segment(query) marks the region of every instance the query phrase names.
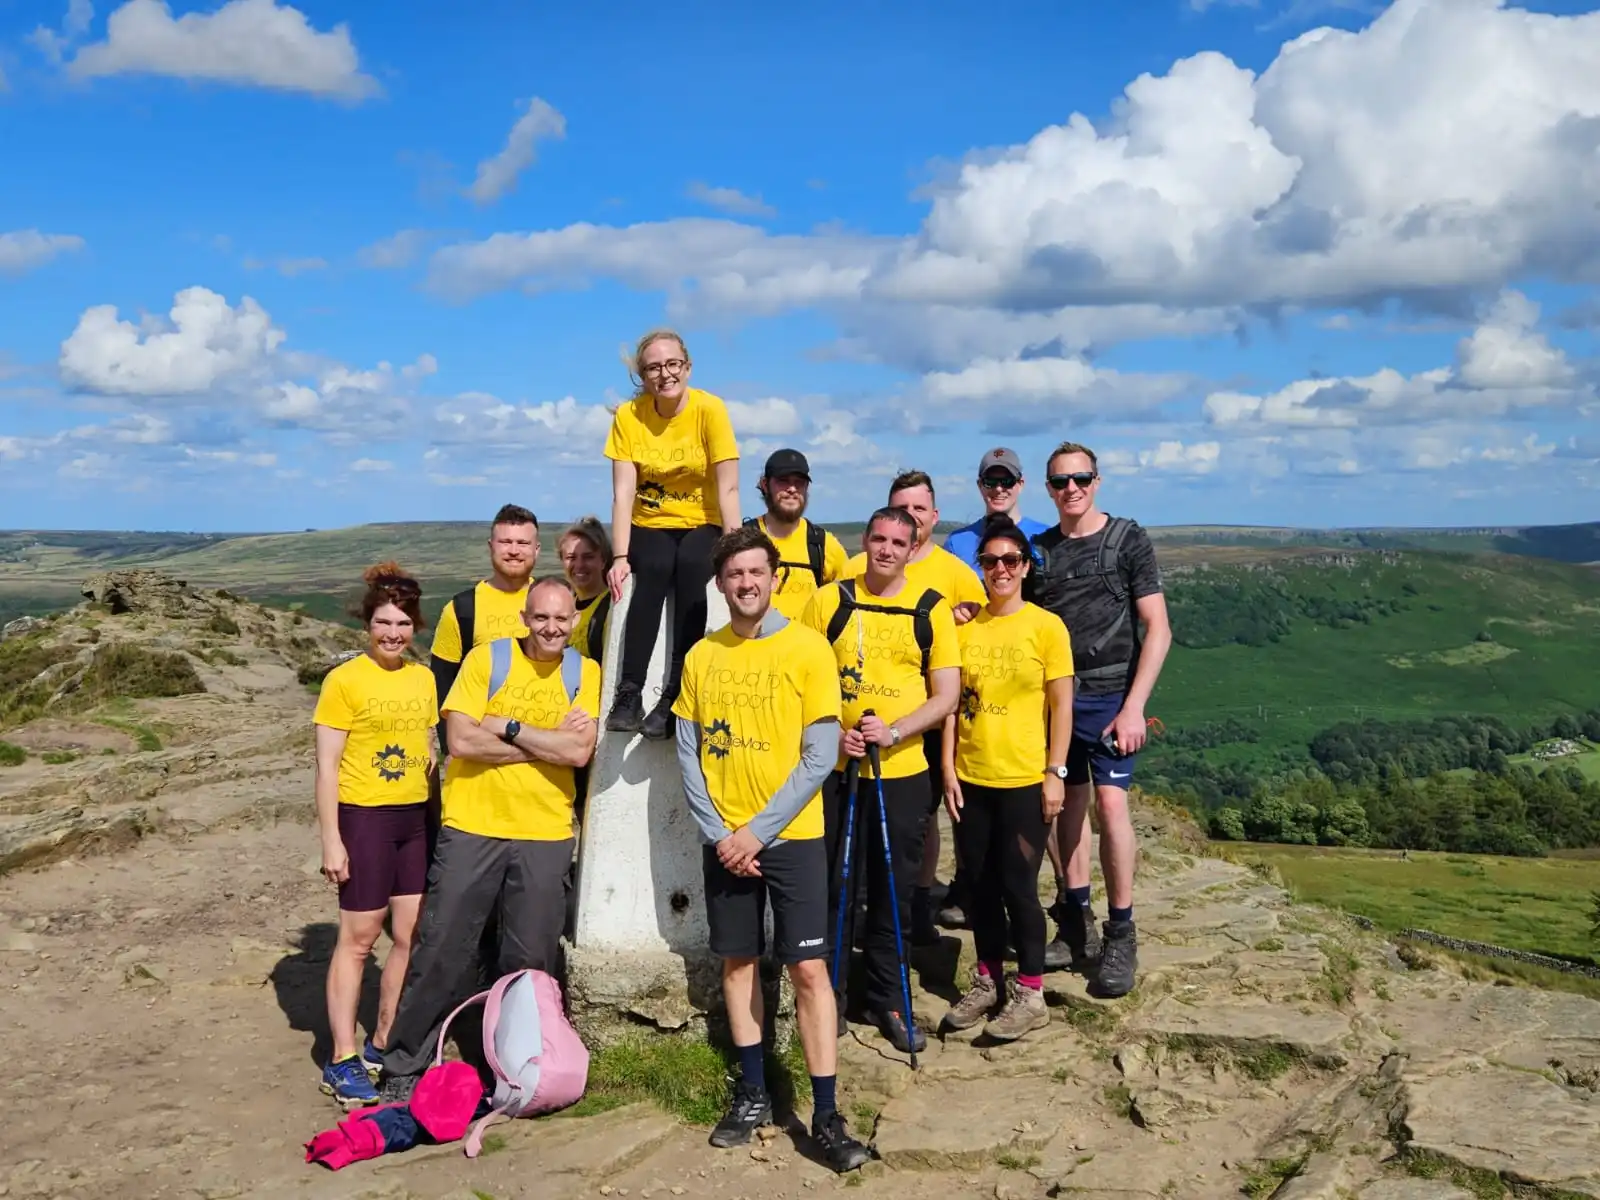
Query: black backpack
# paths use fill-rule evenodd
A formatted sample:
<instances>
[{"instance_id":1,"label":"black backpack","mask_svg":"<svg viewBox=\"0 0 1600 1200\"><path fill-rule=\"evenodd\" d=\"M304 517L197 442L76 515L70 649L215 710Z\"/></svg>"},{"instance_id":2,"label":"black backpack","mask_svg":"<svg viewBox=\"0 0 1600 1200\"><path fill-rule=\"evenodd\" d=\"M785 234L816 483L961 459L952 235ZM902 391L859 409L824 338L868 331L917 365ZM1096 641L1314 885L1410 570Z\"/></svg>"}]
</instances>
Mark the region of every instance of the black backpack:
<instances>
[{"instance_id":1,"label":"black backpack","mask_svg":"<svg viewBox=\"0 0 1600 1200\"><path fill-rule=\"evenodd\" d=\"M780 559L778 567L799 568L809 570L814 576L818 587L823 586L826 545L826 532L825 528L803 517L806 527L806 542L808 561L803 563L790 562ZM761 518L751 517L744 520L744 525L759 525Z\"/></svg>"},{"instance_id":2,"label":"black backpack","mask_svg":"<svg viewBox=\"0 0 1600 1200\"><path fill-rule=\"evenodd\" d=\"M829 644L833 645L844 630L854 610L909 616L913 619L914 638L921 652L921 667L923 676L927 673L933 638L931 612L943 596L935 589L927 589L913 607L861 602L856 597L856 579L841 581L836 584L840 594L839 604L825 632Z\"/></svg>"},{"instance_id":3,"label":"black backpack","mask_svg":"<svg viewBox=\"0 0 1600 1200\"><path fill-rule=\"evenodd\" d=\"M458 626L463 659L472 648L475 628L476 588L475 584L455 595L451 600ZM430 653L429 665L436 682L437 703L442 707L460 671L461 661L444 660L436 653ZM448 748L445 723L442 719L436 727L441 755L448 755Z\"/></svg>"},{"instance_id":4,"label":"black backpack","mask_svg":"<svg viewBox=\"0 0 1600 1200\"><path fill-rule=\"evenodd\" d=\"M1061 581L1097 575L1119 605L1119 616L1094 644L1074 653L1088 659L1098 655L1128 620L1134 606L1128 603L1129 590L1120 565L1120 549L1136 525L1131 518L1111 516L1107 519L1092 567L1068 571L1032 572L1024 584L1024 598L1061 616L1064 598L1056 584ZM1080 680L1125 669L1128 663L1095 667L1079 673ZM1058 530L1047 530L1032 539L1037 557L1048 563L1049 555L1038 547L1039 540ZM1136 625L1134 653L1138 653L1139 637Z\"/></svg>"}]
</instances>

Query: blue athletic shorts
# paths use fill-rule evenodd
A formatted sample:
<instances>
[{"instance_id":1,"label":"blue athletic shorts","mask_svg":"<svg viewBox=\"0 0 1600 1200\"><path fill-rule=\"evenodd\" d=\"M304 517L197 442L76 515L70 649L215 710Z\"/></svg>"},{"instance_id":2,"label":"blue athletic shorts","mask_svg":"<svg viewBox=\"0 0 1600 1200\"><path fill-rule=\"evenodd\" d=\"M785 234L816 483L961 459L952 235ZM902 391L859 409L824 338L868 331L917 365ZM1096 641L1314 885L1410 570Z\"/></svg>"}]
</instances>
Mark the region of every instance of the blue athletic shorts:
<instances>
[{"instance_id":1,"label":"blue athletic shorts","mask_svg":"<svg viewBox=\"0 0 1600 1200\"><path fill-rule=\"evenodd\" d=\"M1132 785L1137 754L1113 755L1100 741L1101 733L1114 719L1122 706L1124 692L1097 694L1080 694L1075 697L1073 711L1073 733L1066 765L1068 770L1067 783L1082 784L1092 780L1095 784L1127 789Z\"/></svg>"}]
</instances>

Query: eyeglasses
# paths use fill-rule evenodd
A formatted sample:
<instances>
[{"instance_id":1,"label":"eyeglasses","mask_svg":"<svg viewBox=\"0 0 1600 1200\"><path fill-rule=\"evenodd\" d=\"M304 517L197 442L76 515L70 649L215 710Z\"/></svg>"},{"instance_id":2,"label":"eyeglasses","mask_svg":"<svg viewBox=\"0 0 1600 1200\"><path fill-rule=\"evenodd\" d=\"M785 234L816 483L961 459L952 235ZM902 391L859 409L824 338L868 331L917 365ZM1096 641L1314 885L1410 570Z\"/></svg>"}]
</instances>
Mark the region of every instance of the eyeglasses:
<instances>
[{"instance_id":1,"label":"eyeglasses","mask_svg":"<svg viewBox=\"0 0 1600 1200\"><path fill-rule=\"evenodd\" d=\"M1017 477L1010 475L996 475L983 477L978 480L979 486L986 490L1007 490L1015 487L1020 481Z\"/></svg>"},{"instance_id":2,"label":"eyeglasses","mask_svg":"<svg viewBox=\"0 0 1600 1200\"><path fill-rule=\"evenodd\" d=\"M1065 490L1069 483L1075 484L1078 488L1086 490L1097 478L1097 473L1092 472L1079 472L1064 474L1053 474L1047 477L1047 482L1051 488L1058 491Z\"/></svg>"},{"instance_id":3,"label":"eyeglasses","mask_svg":"<svg viewBox=\"0 0 1600 1200\"><path fill-rule=\"evenodd\" d=\"M1009 571L1016 571L1027 558L1022 553L1012 552L1001 555L979 554L977 562L984 571L992 571L1002 565Z\"/></svg>"},{"instance_id":4,"label":"eyeglasses","mask_svg":"<svg viewBox=\"0 0 1600 1200\"><path fill-rule=\"evenodd\" d=\"M687 365L687 360L681 359L670 359L660 363L648 364L641 366L641 375L658 377L667 374L675 376L680 375Z\"/></svg>"}]
</instances>

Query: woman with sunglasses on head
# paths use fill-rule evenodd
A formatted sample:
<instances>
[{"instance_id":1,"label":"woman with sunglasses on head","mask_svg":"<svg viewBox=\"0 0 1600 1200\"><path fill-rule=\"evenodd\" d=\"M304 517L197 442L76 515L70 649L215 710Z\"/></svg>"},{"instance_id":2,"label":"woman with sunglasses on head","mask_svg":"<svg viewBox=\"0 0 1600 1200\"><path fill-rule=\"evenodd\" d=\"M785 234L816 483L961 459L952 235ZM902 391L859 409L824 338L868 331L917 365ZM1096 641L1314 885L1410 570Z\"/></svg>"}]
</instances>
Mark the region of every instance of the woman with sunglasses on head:
<instances>
[{"instance_id":1,"label":"woman with sunglasses on head","mask_svg":"<svg viewBox=\"0 0 1600 1200\"><path fill-rule=\"evenodd\" d=\"M322 843L322 875L339 890L339 928L326 983L326 999L333 1046L320 1089L346 1108L378 1102L369 1074L379 1069L407 969L428 870L427 798L436 754L437 697L433 674L424 664L404 659L422 622L419 584L392 561L368 569L359 614L368 635L367 651L334 667L323 680L313 718L315 730L315 802ZM382 970L376 1026L363 1048L356 1042L356 1020L362 974L387 917L393 943Z\"/></svg>"},{"instance_id":2,"label":"woman with sunglasses on head","mask_svg":"<svg viewBox=\"0 0 1600 1200\"><path fill-rule=\"evenodd\" d=\"M672 705L677 698L685 653L706 632L706 590L712 574L711 550L719 535L739 527L738 449L726 408L721 398L688 385L693 363L680 336L669 330L655 330L641 338L629 363L637 394L617 410L605 448L613 476L613 561L606 575L614 603L620 603L626 579L634 577L634 594L626 616L619 681L605 729L665 740L673 733ZM648 714L644 713L642 692L668 594L675 600L669 663L660 698Z\"/></svg>"},{"instance_id":3,"label":"woman with sunglasses on head","mask_svg":"<svg viewBox=\"0 0 1600 1200\"><path fill-rule=\"evenodd\" d=\"M987 1019L986 1035L1009 1042L1050 1023L1043 993L1047 923L1038 896L1038 878L1053 821L1064 802L1064 770L1072 731L1073 657L1069 634L1058 617L1022 600L1022 583L1032 568L1028 537L1005 515L992 517L980 539L977 559L988 593L987 605L957 632L962 651L961 696L956 712L944 722L944 799L969 882L972 926L978 963L972 985L943 1018L946 1030L967 1029ZM1018 972L1001 1000L1008 932L1017 954Z\"/></svg>"}]
</instances>

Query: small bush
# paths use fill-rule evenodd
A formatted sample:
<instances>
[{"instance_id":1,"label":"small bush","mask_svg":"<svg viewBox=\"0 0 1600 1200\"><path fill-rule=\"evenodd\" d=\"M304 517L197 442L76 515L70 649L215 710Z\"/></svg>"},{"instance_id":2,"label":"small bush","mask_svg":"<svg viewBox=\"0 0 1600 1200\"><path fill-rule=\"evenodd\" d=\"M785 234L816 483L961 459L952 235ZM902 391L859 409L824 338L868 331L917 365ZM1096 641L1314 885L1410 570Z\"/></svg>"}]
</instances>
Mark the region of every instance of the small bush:
<instances>
[{"instance_id":1,"label":"small bush","mask_svg":"<svg viewBox=\"0 0 1600 1200\"><path fill-rule=\"evenodd\" d=\"M42 761L51 765L59 765L75 761L78 756L75 752L68 750L53 750L44 752L41 756Z\"/></svg>"},{"instance_id":2,"label":"small bush","mask_svg":"<svg viewBox=\"0 0 1600 1200\"><path fill-rule=\"evenodd\" d=\"M25 748L9 742L0 741L0 766L14 766L22 764L26 760L27 754Z\"/></svg>"},{"instance_id":3,"label":"small bush","mask_svg":"<svg viewBox=\"0 0 1600 1200\"><path fill-rule=\"evenodd\" d=\"M211 617L206 626L209 631L226 636L237 636L240 632L240 627L233 619L224 613L218 612Z\"/></svg>"},{"instance_id":4,"label":"small bush","mask_svg":"<svg viewBox=\"0 0 1600 1200\"><path fill-rule=\"evenodd\" d=\"M188 658L178 653L152 650L138 645L124 643L108 647L97 654L84 676L78 691L83 700L94 702L120 697L139 698L171 697L205 692L205 687Z\"/></svg>"}]
</instances>

